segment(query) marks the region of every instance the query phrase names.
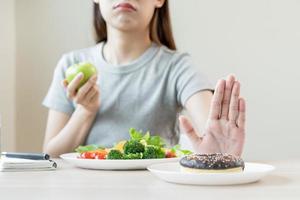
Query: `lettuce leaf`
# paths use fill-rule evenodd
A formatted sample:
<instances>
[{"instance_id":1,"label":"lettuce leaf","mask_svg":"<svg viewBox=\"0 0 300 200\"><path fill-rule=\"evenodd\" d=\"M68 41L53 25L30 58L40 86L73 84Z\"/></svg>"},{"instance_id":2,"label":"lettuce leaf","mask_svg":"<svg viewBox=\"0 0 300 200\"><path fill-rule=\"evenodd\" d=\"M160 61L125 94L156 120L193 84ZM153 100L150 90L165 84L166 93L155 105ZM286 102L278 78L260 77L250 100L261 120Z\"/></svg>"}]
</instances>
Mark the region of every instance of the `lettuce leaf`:
<instances>
[{"instance_id":1,"label":"lettuce leaf","mask_svg":"<svg viewBox=\"0 0 300 200\"><path fill-rule=\"evenodd\" d=\"M143 134L140 130L140 132L133 128L132 127L129 131L130 136L131 140L135 140L139 141L143 138Z\"/></svg>"},{"instance_id":2,"label":"lettuce leaf","mask_svg":"<svg viewBox=\"0 0 300 200\"><path fill-rule=\"evenodd\" d=\"M97 145L91 144L93 145L80 146L75 149L75 152L82 153L89 151L97 150L98 149L104 149L104 148Z\"/></svg>"},{"instance_id":3,"label":"lettuce leaf","mask_svg":"<svg viewBox=\"0 0 300 200\"><path fill-rule=\"evenodd\" d=\"M164 140L159 136L150 136L150 138L146 141L147 143L147 145L152 145L158 147L163 147L165 144Z\"/></svg>"},{"instance_id":4,"label":"lettuce leaf","mask_svg":"<svg viewBox=\"0 0 300 200\"><path fill-rule=\"evenodd\" d=\"M150 145L158 147L163 147L165 144L164 140L159 136L151 136L149 131L144 134L142 131L137 131L136 129L132 128L129 131L131 141L132 140L136 140L143 143L144 143L145 141L146 145Z\"/></svg>"},{"instance_id":5,"label":"lettuce leaf","mask_svg":"<svg viewBox=\"0 0 300 200\"><path fill-rule=\"evenodd\" d=\"M180 156L189 155L193 153L192 151L188 150L181 149L181 148L180 144L176 144L178 145L173 146L171 150L172 152L176 153L176 155L180 157Z\"/></svg>"}]
</instances>

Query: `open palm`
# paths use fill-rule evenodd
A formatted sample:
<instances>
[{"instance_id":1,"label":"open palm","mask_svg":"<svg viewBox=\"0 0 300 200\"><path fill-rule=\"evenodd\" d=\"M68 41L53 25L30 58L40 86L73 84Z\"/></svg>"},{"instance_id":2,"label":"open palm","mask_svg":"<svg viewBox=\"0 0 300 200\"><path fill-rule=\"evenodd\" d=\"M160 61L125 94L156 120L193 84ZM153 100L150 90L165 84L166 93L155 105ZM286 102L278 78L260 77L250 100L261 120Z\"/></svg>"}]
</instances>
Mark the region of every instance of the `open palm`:
<instances>
[{"instance_id":1,"label":"open palm","mask_svg":"<svg viewBox=\"0 0 300 200\"><path fill-rule=\"evenodd\" d=\"M188 119L182 116L180 118L180 122L181 126L186 133L189 137L192 143L194 148L197 152L204 153L227 153L239 156L242 154L244 144L245 134L245 113L246 107L244 99L240 97L240 83L236 81L234 76L229 76L227 80L222 80L218 81L214 95L211 104L210 112L206 127L203 135L200 137L198 136L202 134L197 133Z\"/></svg>"}]
</instances>

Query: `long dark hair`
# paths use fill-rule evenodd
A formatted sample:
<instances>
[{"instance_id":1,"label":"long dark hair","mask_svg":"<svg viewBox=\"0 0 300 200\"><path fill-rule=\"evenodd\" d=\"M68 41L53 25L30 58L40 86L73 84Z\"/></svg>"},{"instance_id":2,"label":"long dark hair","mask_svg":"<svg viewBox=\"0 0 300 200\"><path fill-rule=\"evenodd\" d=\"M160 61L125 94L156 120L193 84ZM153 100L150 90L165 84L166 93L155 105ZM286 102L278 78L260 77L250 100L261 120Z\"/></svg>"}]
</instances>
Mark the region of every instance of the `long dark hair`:
<instances>
[{"instance_id":1,"label":"long dark hair","mask_svg":"<svg viewBox=\"0 0 300 200\"><path fill-rule=\"evenodd\" d=\"M176 46L173 35L172 31L170 15L169 6L168 0L165 0L165 1L164 5L160 8L156 8L152 19L150 23L150 39L154 42L160 45L163 45L169 48L169 49L176 50ZM99 5L98 3L94 3L94 25L96 36L96 41L97 43L108 40L107 39L107 29L105 20L104 20L100 10Z\"/></svg>"}]
</instances>

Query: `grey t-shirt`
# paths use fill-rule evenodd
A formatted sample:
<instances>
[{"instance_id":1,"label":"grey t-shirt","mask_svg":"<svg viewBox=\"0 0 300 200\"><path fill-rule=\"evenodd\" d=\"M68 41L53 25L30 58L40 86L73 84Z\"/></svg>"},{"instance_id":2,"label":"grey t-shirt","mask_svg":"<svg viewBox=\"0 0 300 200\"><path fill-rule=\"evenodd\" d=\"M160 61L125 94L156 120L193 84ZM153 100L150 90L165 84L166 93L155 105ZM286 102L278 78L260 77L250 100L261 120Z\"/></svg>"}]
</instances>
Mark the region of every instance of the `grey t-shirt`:
<instances>
[{"instance_id":1,"label":"grey t-shirt","mask_svg":"<svg viewBox=\"0 0 300 200\"><path fill-rule=\"evenodd\" d=\"M139 58L129 64L119 66L115 66L106 62L101 51L105 43L100 43L95 46L88 48L76 51L63 55L55 70L53 80L47 95L42 104L50 109L70 114L70 116L76 107L76 104L67 98L65 90L61 85L61 81L65 78L65 72L68 67L77 62L86 61L93 63L97 67L98 73L98 82L100 89L100 94L101 104L94 122L86 139L86 144L97 144L109 147L120 140L129 139L128 130L132 127L138 130L149 131L154 135L159 135L163 137L170 146L178 143L179 133L177 126L177 118L178 114L182 109L189 97L198 92L204 90L212 90L212 85L199 71L195 69L191 62L188 54L170 50L164 46L159 46L153 43L151 47L144 52Z\"/></svg>"}]
</instances>

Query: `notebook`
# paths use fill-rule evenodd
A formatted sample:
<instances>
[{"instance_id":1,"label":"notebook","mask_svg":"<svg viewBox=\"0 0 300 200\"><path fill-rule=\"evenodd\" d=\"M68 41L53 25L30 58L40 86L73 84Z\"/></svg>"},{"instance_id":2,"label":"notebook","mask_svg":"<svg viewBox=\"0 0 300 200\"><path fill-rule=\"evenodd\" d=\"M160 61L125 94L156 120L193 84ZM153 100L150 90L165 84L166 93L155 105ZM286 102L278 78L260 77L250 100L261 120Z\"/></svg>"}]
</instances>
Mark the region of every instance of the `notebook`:
<instances>
[{"instance_id":1,"label":"notebook","mask_svg":"<svg viewBox=\"0 0 300 200\"><path fill-rule=\"evenodd\" d=\"M1 157L0 162L0 171L36 171L49 170L53 170L57 168L57 164L54 161L50 160L32 160L28 159L12 158Z\"/></svg>"}]
</instances>

